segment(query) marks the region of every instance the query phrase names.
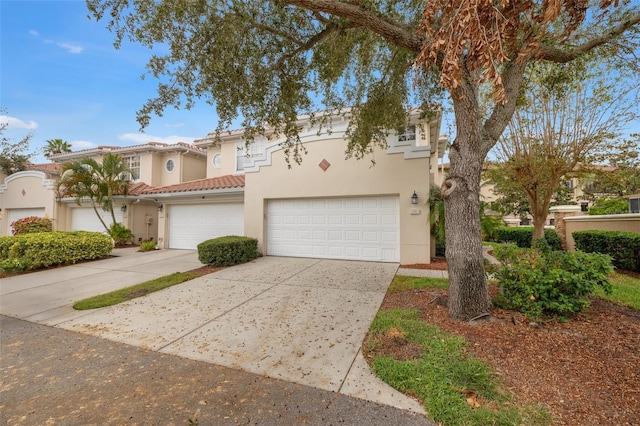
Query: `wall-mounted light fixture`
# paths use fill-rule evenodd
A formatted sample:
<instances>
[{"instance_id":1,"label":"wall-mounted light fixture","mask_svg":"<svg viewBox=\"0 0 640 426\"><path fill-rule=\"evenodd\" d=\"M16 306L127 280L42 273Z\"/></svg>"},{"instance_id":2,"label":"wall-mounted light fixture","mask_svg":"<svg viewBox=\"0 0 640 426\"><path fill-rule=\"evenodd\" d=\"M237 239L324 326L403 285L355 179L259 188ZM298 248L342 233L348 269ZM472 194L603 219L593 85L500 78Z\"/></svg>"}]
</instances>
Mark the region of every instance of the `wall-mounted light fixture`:
<instances>
[{"instance_id":1,"label":"wall-mounted light fixture","mask_svg":"<svg viewBox=\"0 0 640 426\"><path fill-rule=\"evenodd\" d=\"M157 209L158 212L163 212L163 204L158 204Z\"/></svg>"},{"instance_id":2,"label":"wall-mounted light fixture","mask_svg":"<svg viewBox=\"0 0 640 426\"><path fill-rule=\"evenodd\" d=\"M121 207L121 212L126 213L127 209L126 203L125 205L124 203Z\"/></svg>"},{"instance_id":3,"label":"wall-mounted light fixture","mask_svg":"<svg viewBox=\"0 0 640 426\"><path fill-rule=\"evenodd\" d=\"M411 199L411 203L414 204L418 204L418 196L414 190L413 196L412 194Z\"/></svg>"}]
</instances>

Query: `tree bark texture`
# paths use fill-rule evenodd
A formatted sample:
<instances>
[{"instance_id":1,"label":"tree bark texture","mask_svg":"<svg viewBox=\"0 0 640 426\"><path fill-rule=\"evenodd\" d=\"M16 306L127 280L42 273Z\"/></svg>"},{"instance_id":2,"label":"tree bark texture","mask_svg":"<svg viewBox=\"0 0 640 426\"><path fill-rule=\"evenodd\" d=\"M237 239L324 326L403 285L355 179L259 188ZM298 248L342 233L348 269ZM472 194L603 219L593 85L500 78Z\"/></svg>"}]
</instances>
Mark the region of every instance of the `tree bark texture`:
<instances>
[{"instance_id":1,"label":"tree bark texture","mask_svg":"<svg viewBox=\"0 0 640 426\"><path fill-rule=\"evenodd\" d=\"M452 95L455 110L457 134L450 150L450 174L442 185L445 207L446 254L450 281L448 307L450 316L455 319L466 321L489 314L492 305L484 272L484 264L482 250L482 240L479 211L479 199L482 167L486 152L483 129L481 123L475 87L468 78Z\"/></svg>"}]
</instances>

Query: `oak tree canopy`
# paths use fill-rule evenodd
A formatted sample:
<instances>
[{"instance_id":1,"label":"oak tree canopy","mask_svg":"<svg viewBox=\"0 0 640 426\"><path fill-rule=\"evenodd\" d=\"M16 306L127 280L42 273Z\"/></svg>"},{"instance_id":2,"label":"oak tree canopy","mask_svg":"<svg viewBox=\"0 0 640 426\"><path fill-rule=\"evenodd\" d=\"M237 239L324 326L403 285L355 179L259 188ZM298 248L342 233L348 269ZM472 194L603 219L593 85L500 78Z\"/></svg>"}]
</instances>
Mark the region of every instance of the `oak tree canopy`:
<instances>
[{"instance_id":1,"label":"oak tree canopy","mask_svg":"<svg viewBox=\"0 0 640 426\"><path fill-rule=\"evenodd\" d=\"M479 219L480 174L485 156L498 140L513 115L527 65L538 61L569 62L594 49L615 49L618 56L632 56L637 50L640 5L634 1L542 0L403 0L271 0L86 0L90 11L96 19L105 19L116 36L116 47L125 39L156 49L148 65L149 73L159 79L158 96L146 102L137 115L142 126L169 106L188 108L201 99L214 106L220 119L218 131L228 127L237 116L242 117L247 140L271 127L287 138L288 151L294 159L300 160L296 121L298 114L350 107L352 115L347 152L359 158L385 142L386 131L403 125L410 105L428 110L441 101L443 95L449 96L455 112L456 136L450 151L450 175L443 185L446 213L446 247L450 278L449 313L456 319L467 320L487 315L491 305L484 276ZM480 91L488 84L495 100L487 113L480 106Z\"/></svg>"}]
</instances>

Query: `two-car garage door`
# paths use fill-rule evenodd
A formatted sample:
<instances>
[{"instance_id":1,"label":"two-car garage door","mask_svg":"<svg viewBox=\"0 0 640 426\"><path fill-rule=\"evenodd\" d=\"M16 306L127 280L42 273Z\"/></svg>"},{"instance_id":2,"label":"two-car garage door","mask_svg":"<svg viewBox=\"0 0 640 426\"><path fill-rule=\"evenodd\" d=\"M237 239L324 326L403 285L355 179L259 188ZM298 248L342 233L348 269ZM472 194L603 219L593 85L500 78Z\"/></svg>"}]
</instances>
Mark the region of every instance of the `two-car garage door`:
<instances>
[{"instance_id":1,"label":"two-car garage door","mask_svg":"<svg viewBox=\"0 0 640 426\"><path fill-rule=\"evenodd\" d=\"M267 255L395 262L399 262L399 201L397 195L377 197L333 198L319 199L292 199L270 200L267 205Z\"/></svg>"}]
</instances>

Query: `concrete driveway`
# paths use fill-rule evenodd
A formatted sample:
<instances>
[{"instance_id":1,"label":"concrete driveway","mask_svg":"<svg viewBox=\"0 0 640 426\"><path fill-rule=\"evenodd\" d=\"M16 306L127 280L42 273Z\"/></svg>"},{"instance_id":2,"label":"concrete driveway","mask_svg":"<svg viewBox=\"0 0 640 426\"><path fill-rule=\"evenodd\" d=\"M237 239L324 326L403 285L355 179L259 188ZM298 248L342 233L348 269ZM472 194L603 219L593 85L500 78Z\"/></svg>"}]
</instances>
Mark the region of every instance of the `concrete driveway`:
<instances>
[{"instance_id":1,"label":"concrete driveway","mask_svg":"<svg viewBox=\"0 0 640 426\"><path fill-rule=\"evenodd\" d=\"M166 250L149 253L141 253L117 250L119 257L4 279L0 283L0 313L6 315L120 342L160 352L234 368L270 377L324 389L417 412L425 412L417 402L397 392L373 376L361 353L361 344L397 269L398 264L294 258L265 257L220 271L119 305L90 311L74 311L71 306L74 301L170 273L198 268L197 253L190 251Z\"/></svg>"}]
</instances>

